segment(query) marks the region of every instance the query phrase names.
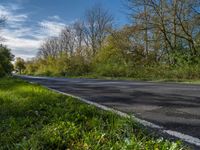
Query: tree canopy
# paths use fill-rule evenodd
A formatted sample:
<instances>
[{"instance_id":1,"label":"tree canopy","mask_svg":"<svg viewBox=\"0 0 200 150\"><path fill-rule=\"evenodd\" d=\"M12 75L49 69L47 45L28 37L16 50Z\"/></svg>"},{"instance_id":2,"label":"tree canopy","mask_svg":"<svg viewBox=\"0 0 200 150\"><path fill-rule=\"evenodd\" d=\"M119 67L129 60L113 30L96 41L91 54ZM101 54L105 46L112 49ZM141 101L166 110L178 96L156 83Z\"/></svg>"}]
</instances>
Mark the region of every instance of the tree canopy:
<instances>
[{"instance_id":1,"label":"tree canopy","mask_svg":"<svg viewBox=\"0 0 200 150\"><path fill-rule=\"evenodd\" d=\"M102 6L95 6L87 10L82 20L79 20L63 29L58 37L50 37L43 42L40 49L37 57L33 60L26 63L27 69L24 71L31 74L56 75L89 75L91 74L101 76L113 76L117 77L121 76L137 78L200 78L200 72L200 1L198 0L126 0L127 6L124 10L128 11L128 16L130 19L130 23L121 27L114 27L115 20L112 14Z\"/></svg>"},{"instance_id":2,"label":"tree canopy","mask_svg":"<svg viewBox=\"0 0 200 150\"><path fill-rule=\"evenodd\" d=\"M17 57L14 65L15 70L21 74L22 74L23 70L24 71L26 67L25 68L25 63L24 59L23 59L19 57Z\"/></svg>"},{"instance_id":3,"label":"tree canopy","mask_svg":"<svg viewBox=\"0 0 200 150\"><path fill-rule=\"evenodd\" d=\"M7 46L0 45L0 77L11 74L11 73L13 70L13 66L11 62L12 60L13 62L14 57L11 53L11 50L6 47Z\"/></svg>"}]
</instances>

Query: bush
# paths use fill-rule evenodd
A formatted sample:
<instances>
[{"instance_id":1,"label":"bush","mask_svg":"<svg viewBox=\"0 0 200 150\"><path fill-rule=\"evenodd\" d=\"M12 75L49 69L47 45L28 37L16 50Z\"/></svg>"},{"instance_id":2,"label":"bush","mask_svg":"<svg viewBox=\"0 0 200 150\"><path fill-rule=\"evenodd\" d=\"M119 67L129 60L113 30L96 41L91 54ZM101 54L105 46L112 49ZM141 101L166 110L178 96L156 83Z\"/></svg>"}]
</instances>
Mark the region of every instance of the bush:
<instances>
[{"instance_id":1,"label":"bush","mask_svg":"<svg viewBox=\"0 0 200 150\"><path fill-rule=\"evenodd\" d=\"M100 51L99 52L93 60L92 64L93 70L95 73L100 75L101 76L118 77L123 77L127 76L128 72L131 71L131 65L132 65L131 61L131 57L129 56L125 53L119 49L117 49L111 46L107 46Z\"/></svg>"}]
</instances>

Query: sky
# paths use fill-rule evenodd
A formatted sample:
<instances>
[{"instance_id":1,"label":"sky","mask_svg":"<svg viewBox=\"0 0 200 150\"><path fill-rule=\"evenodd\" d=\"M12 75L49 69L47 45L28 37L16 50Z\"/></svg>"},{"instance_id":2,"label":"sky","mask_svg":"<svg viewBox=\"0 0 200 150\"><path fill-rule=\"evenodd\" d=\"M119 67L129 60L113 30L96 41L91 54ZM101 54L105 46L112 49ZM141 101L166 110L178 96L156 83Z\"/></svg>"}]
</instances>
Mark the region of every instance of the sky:
<instances>
[{"instance_id":1,"label":"sky","mask_svg":"<svg viewBox=\"0 0 200 150\"><path fill-rule=\"evenodd\" d=\"M0 30L0 35L4 37L4 42L2 43L6 45L16 57L21 57L25 59L33 58L36 55L42 41L48 37L53 36L58 36L60 32L66 25L70 25L75 21L79 19L83 19L85 11L95 5L101 5L107 9L114 16L115 20L115 26L121 26L127 23L128 20L124 11L124 7L123 0L0 0L0 16L6 16L7 21L5 26Z\"/></svg>"}]
</instances>

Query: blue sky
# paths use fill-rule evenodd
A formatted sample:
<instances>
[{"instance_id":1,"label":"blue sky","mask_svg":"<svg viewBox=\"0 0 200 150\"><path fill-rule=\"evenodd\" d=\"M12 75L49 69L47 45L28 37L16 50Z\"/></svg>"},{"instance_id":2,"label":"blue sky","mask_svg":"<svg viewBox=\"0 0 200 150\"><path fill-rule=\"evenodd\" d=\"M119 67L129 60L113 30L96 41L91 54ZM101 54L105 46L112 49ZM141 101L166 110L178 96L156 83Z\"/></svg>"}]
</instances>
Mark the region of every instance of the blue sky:
<instances>
[{"instance_id":1,"label":"blue sky","mask_svg":"<svg viewBox=\"0 0 200 150\"><path fill-rule=\"evenodd\" d=\"M85 10L97 4L102 5L107 9L108 9L115 19L115 25L120 26L127 23L127 18L124 12L123 0L0 0L0 16L6 16L7 20L7 24L5 28L1 29L0 34L6 39L4 42L8 47L12 49L12 53L17 57L21 57L26 59L31 58L35 56L42 41L46 38L50 36L57 36L62 28L66 25L73 23L76 19L82 19L84 16Z\"/></svg>"}]
</instances>

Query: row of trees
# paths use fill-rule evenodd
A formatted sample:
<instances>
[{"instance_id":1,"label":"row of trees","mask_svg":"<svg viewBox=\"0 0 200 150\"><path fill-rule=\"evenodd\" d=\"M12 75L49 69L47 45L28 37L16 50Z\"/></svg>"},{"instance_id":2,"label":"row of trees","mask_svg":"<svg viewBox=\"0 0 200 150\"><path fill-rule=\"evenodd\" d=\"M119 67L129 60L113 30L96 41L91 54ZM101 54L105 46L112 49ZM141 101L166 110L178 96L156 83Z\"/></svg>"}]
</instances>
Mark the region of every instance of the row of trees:
<instances>
[{"instance_id":1,"label":"row of trees","mask_svg":"<svg viewBox=\"0 0 200 150\"><path fill-rule=\"evenodd\" d=\"M25 73L30 74L61 75L76 75L95 74L105 76L125 76L132 77L161 76L167 72L170 77L174 77L174 70L176 70L179 77L181 71L185 78L192 77L190 73L194 73L196 77L199 77L200 69L198 69L200 64L199 60L200 48L200 12L200 0L126 0L127 7L126 8L132 23L119 28L114 28L114 19L108 11L102 7L96 6L86 11L84 18L84 20L80 20L62 30L58 37L51 37L45 40L41 46L37 57L30 61L26 62L26 69Z\"/></svg>"},{"instance_id":2,"label":"row of trees","mask_svg":"<svg viewBox=\"0 0 200 150\"><path fill-rule=\"evenodd\" d=\"M27 65L30 66L28 72L32 72L32 70L38 70L46 72L46 73L51 72L55 72L63 75L66 73L71 74L75 74L79 75L90 70L90 64L93 58L96 56L100 49L102 49L105 44L105 40L108 36L112 29L113 25L113 19L112 15L110 15L108 11L102 7L94 6L94 7L86 11L85 16L85 21L81 20L77 21L73 24L67 26L63 29L58 37L51 37L45 40L42 44L36 59L32 61L27 62ZM37 66L42 66L37 69L33 69L33 62L45 65L34 65ZM58 67L54 67L56 62Z\"/></svg>"},{"instance_id":3,"label":"row of trees","mask_svg":"<svg viewBox=\"0 0 200 150\"><path fill-rule=\"evenodd\" d=\"M151 50L157 51L158 55L166 55L169 62L173 64L175 60L171 58L171 54L181 53L193 57L199 56L199 45L200 47L199 38L200 12L199 13L200 8L200 0L128 0L128 6L132 13L130 15L133 21L135 28L139 28L139 32L143 34L142 36L143 40L140 39L141 44L144 45L146 56Z\"/></svg>"},{"instance_id":4,"label":"row of trees","mask_svg":"<svg viewBox=\"0 0 200 150\"><path fill-rule=\"evenodd\" d=\"M85 21L81 21L81 20L77 21L72 25L66 26L61 32L59 37L51 37L45 41L44 42L41 46L40 50L38 54L39 57L46 58L50 56L55 57L62 53L66 53L70 55L72 55L75 53L81 53L86 49L90 50L91 55L94 56L96 55L97 51L101 49L107 36L109 32L112 28L113 21L113 17L109 14L109 12L101 7L95 6L87 11L85 16L86 20Z\"/></svg>"}]
</instances>

